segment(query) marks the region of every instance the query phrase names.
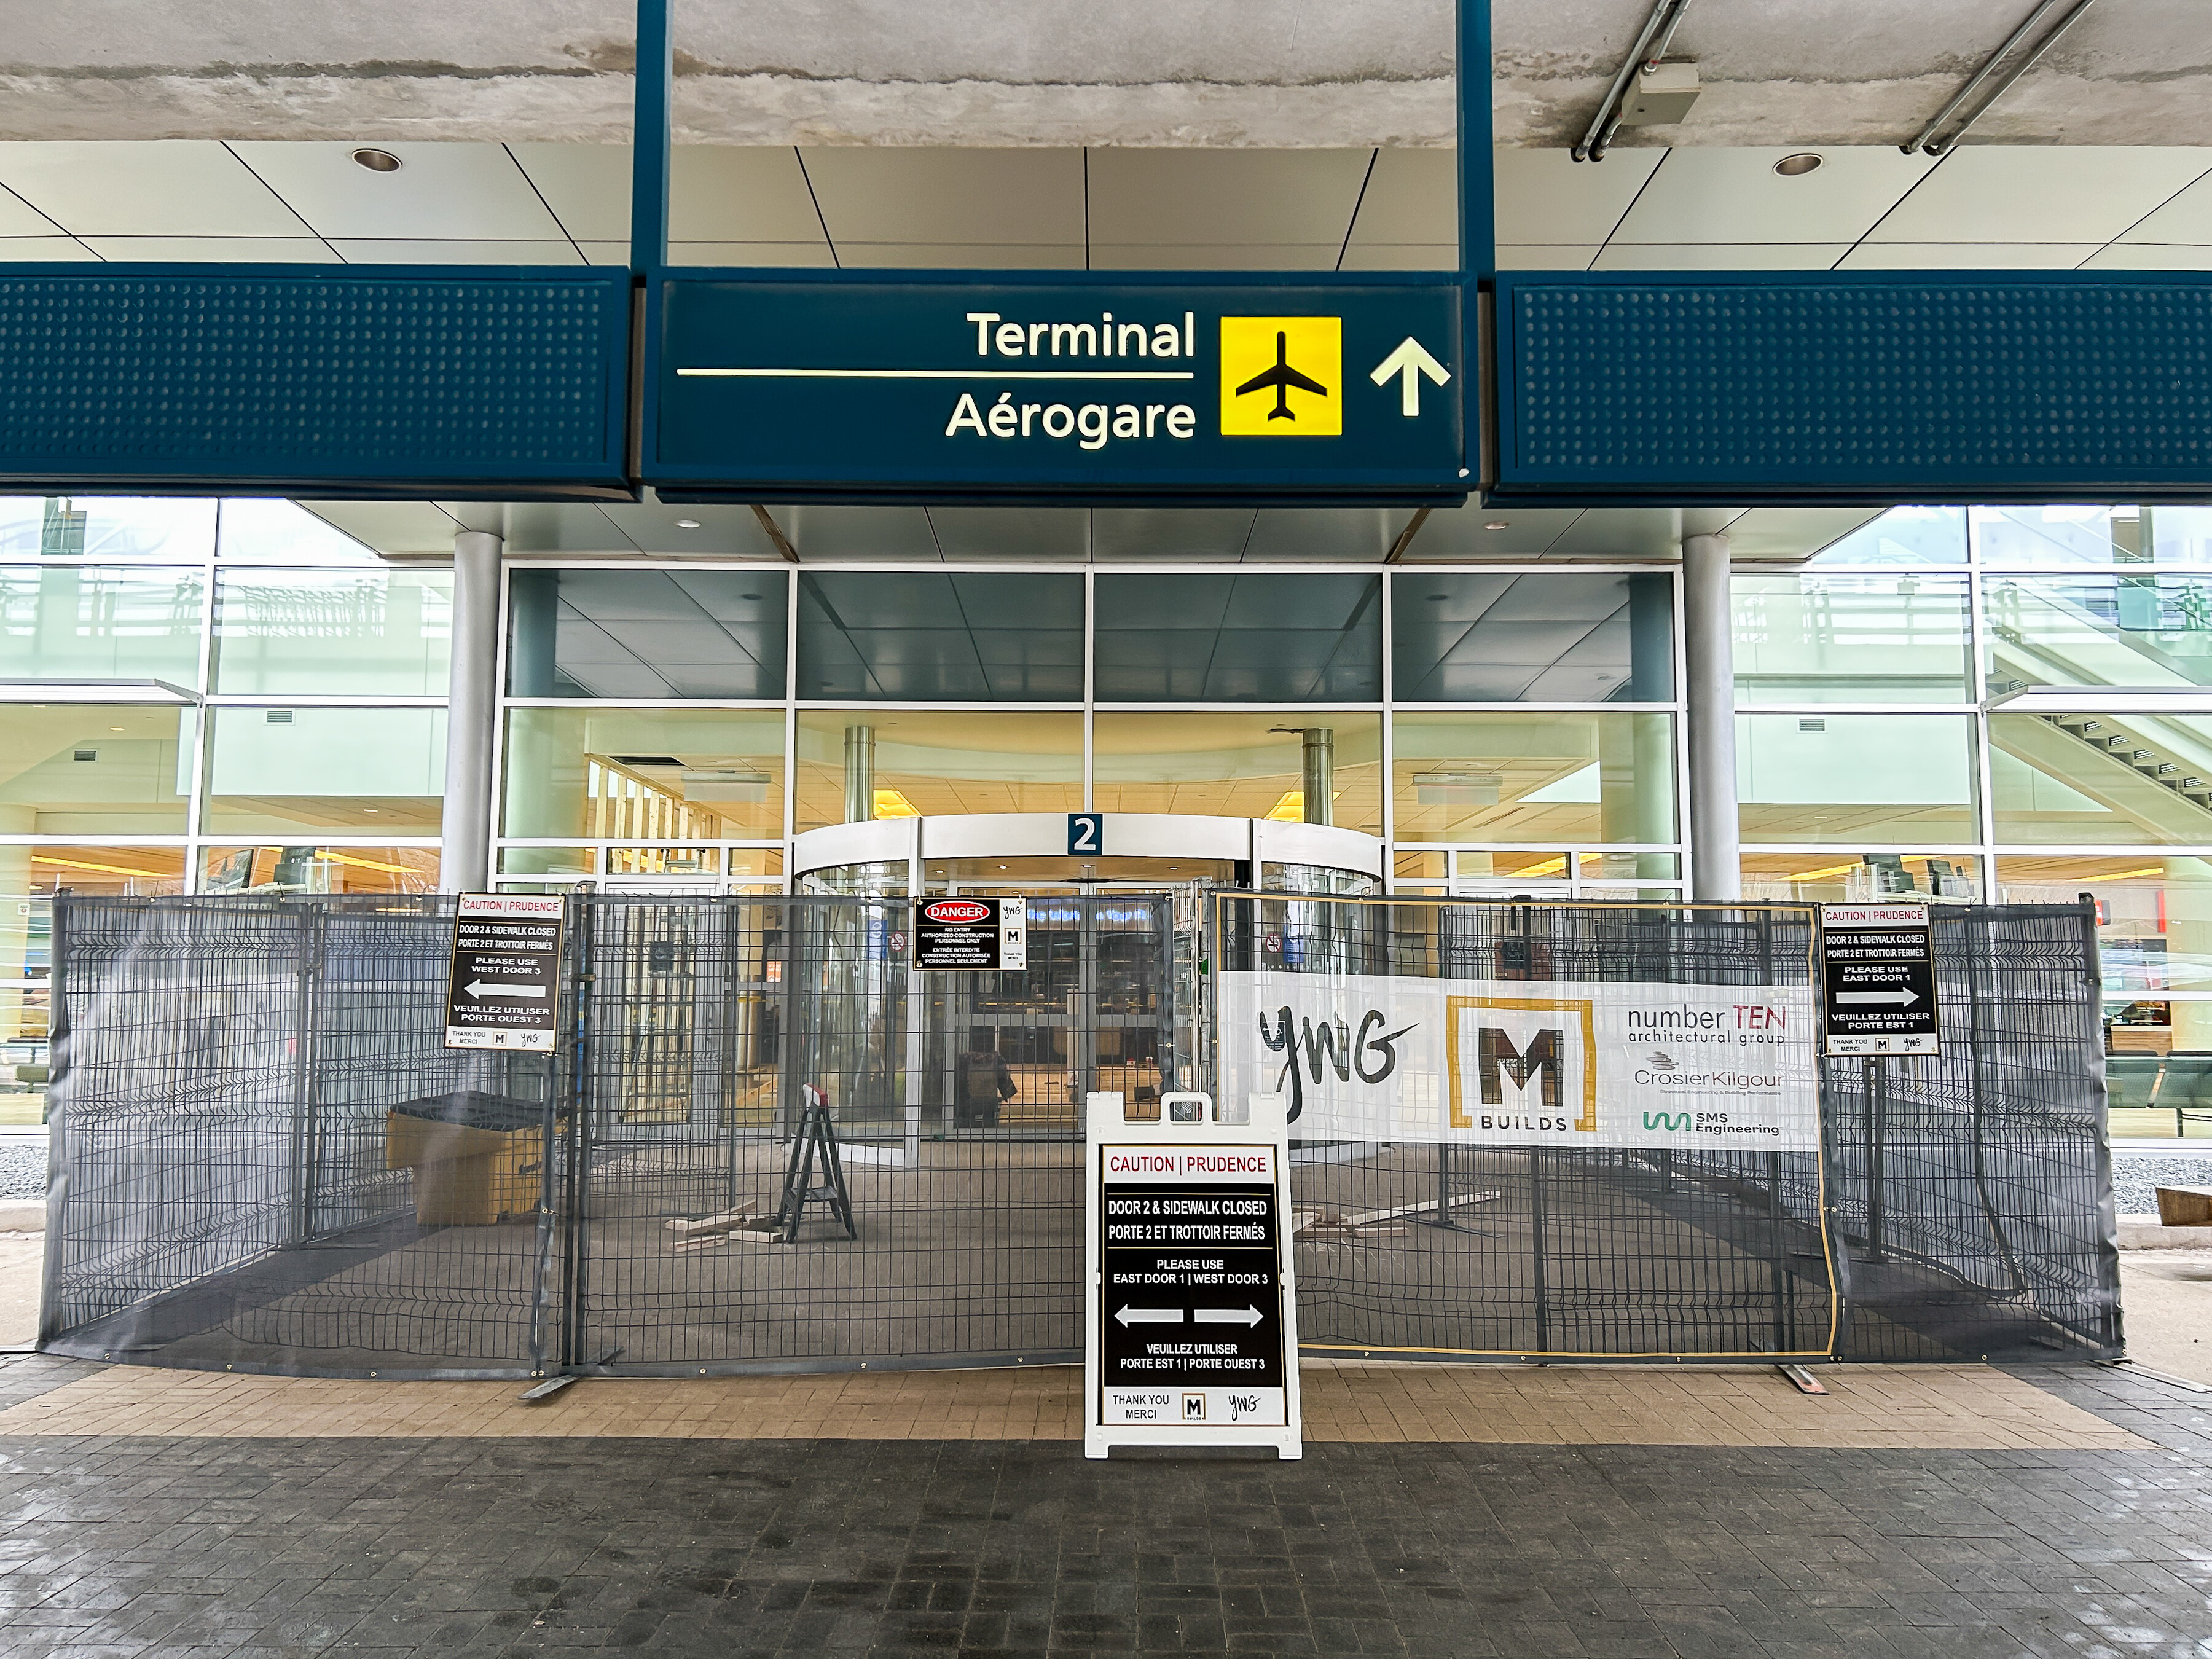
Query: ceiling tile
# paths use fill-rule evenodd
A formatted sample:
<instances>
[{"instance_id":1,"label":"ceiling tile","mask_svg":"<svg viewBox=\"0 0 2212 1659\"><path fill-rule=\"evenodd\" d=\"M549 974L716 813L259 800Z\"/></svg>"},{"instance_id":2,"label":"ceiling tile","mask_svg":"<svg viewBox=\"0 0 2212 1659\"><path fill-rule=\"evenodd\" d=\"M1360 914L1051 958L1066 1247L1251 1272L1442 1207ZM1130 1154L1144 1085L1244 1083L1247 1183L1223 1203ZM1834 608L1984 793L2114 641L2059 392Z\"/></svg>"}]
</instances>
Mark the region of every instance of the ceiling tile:
<instances>
[{"instance_id":1,"label":"ceiling tile","mask_svg":"<svg viewBox=\"0 0 2212 1659\"><path fill-rule=\"evenodd\" d=\"M671 242L670 264L684 266L734 266L796 269L824 269L835 267L836 260L827 242L818 238L810 242L756 243ZM629 257L628 243L615 244L618 256L605 263L625 264ZM587 248L587 255L595 264L603 262Z\"/></svg>"},{"instance_id":2,"label":"ceiling tile","mask_svg":"<svg viewBox=\"0 0 2212 1659\"><path fill-rule=\"evenodd\" d=\"M522 554L556 552L586 554L605 552L628 554L637 551L632 542L614 526L597 505L584 503L515 503L507 506L501 516L507 552Z\"/></svg>"},{"instance_id":3,"label":"ceiling tile","mask_svg":"<svg viewBox=\"0 0 2212 1659\"><path fill-rule=\"evenodd\" d=\"M576 266L583 263L575 247L565 240L534 241L415 240L334 240L332 244L349 263L544 266Z\"/></svg>"},{"instance_id":4,"label":"ceiling tile","mask_svg":"<svg viewBox=\"0 0 2212 1659\"><path fill-rule=\"evenodd\" d=\"M70 233L101 235L295 237L307 234L302 222L222 143L215 141L0 142L0 183Z\"/></svg>"},{"instance_id":5,"label":"ceiling tile","mask_svg":"<svg viewBox=\"0 0 2212 1659\"><path fill-rule=\"evenodd\" d=\"M796 504L769 507L768 510L804 560L936 560L942 556L926 509L918 507Z\"/></svg>"},{"instance_id":6,"label":"ceiling tile","mask_svg":"<svg viewBox=\"0 0 2212 1659\"><path fill-rule=\"evenodd\" d=\"M1092 270L1328 270L1335 269L1341 249L1340 243L1280 245L1093 244L1089 262Z\"/></svg>"},{"instance_id":7,"label":"ceiling tile","mask_svg":"<svg viewBox=\"0 0 2212 1659\"><path fill-rule=\"evenodd\" d=\"M1599 252L1589 269L1597 270L1826 270L1850 249L1850 242L1685 245L1638 245L1614 241Z\"/></svg>"},{"instance_id":8,"label":"ceiling tile","mask_svg":"<svg viewBox=\"0 0 2212 1659\"><path fill-rule=\"evenodd\" d=\"M1089 153L1090 238L1094 246L1328 245L1331 265L1347 234L1373 152L1366 149L1100 149Z\"/></svg>"},{"instance_id":9,"label":"ceiling tile","mask_svg":"<svg viewBox=\"0 0 2212 1659\"><path fill-rule=\"evenodd\" d=\"M159 236L89 236L83 240L101 258L114 261L241 263L338 263L338 256L321 240L307 236L281 238Z\"/></svg>"},{"instance_id":10,"label":"ceiling tile","mask_svg":"<svg viewBox=\"0 0 2212 1659\"><path fill-rule=\"evenodd\" d=\"M1084 241L1084 157L1077 149L809 148L802 152L806 173L832 241L1080 246Z\"/></svg>"},{"instance_id":11,"label":"ceiling tile","mask_svg":"<svg viewBox=\"0 0 2212 1659\"><path fill-rule=\"evenodd\" d=\"M1380 561L1395 544L1417 509L1403 507L1294 507L1260 509L1243 555L1245 562L1316 559L1360 562Z\"/></svg>"},{"instance_id":12,"label":"ceiling tile","mask_svg":"<svg viewBox=\"0 0 2212 1659\"><path fill-rule=\"evenodd\" d=\"M1415 149L1388 148L1378 150L1361 194L1352 234L1352 244L1456 244L1458 231L1458 152L1455 149Z\"/></svg>"},{"instance_id":13,"label":"ceiling tile","mask_svg":"<svg viewBox=\"0 0 2212 1659\"><path fill-rule=\"evenodd\" d=\"M2147 270L2188 271L2212 271L2212 245L2154 245L2118 242L2105 248L2086 259L2080 268L2088 270Z\"/></svg>"},{"instance_id":14,"label":"ceiling tile","mask_svg":"<svg viewBox=\"0 0 2212 1659\"><path fill-rule=\"evenodd\" d=\"M823 231L796 155L789 147L677 146L671 155L671 240L712 242L822 242ZM626 242L629 235L632 157L630 146L519 143L508 148L569 234L580 240Z\"/></svg>"},{"instance_id":15,"label":"ceiling tile","mask_svg":"<svg viewBox=\"0 0 2212 1659\"><path fill-rule=\"evenodd\" d=\"M1670 560L1679 556L1682 514L1676 508L1592 508L1581 514L1547 550L1552 556L1658 558Z\"/></svg>"},{"instance_id":16,"label":"ceiling tile","mask_svg":"<svg viewBox=\"0 0 2212 1659\"><path fill-rule=\"evenodd\" d=\"M1824 162L1815 172L1784 178L1772 169L1786 155L1804 153L1801 148L1678 149L1669 153L1620 223L1612 240L1644 244L1851 242L1863 235L1936 164L1924 155L1905 156L1894 146L1838 146L1814 150Z\"/></svg>"},{"instance_id":17,"label":"ceiling tile","mask_svg":"<svg viewBox=\"0 0 2212 1659\"><path fill-rule=\"evenodd\" d=\"M782 557L750 507L722 505L677 506L650 499L642 503L599 503L609 520L643 551L655 556L756 558L782 562ZM678 520L695 520L698 528L684 529Z\"/></svg>"},{"instance_id":18,"label":"ceiling tile","mask_svg":"<svg viewBox=\"0 0 2212 1659\"><path fill-rule=\"evenodd\" d=\"M1405 558L1414 562L1539 557L1583 514L1580 508L1493 508L1470 503L1463 507L1433 509L1410 542ZM1486 527L1493 523L1504 526L1494 531Z\"/></svg>"},{"instance_id":19,"label":"ceiling tile","mask_svg":"<svg viewBox=\"0 0 2212 1659\"><path fill-rule=\"evenodd\" d=\"M1584 270L1600 251L1599 244L1549 245L1534 244L1501 245L1496 249L1499 270Z\"/></svg>"},{"instance_id":20,"label":"ceiling tile","mask_svg":"<svg viewBox=\"0 0 2212 1659\"><path fill-rule=\"evenodd\" d=\"M0 191L0 238L12 238L54 235L58 228L21 199L4 191Z\"/></svg>"},{"instance_id":21,"label":"ceiling tile","mask_svg":"<svg viewBox=\"0 0 2212 1659\"><path fill-rule=\"evenodd\" d=\"M1018 560L1083 561L1090 553L1089 514L1082 508L937 507L927 509L939 545L948 559L983 558Z\"/></svg>"},{"instance_id":22,"label":"ceiling tile","mask_svg":"<svg viewBox=\"0 0 2212 1659\"><path fill-rule=\"evenodd\" d=\"M1338 269L1346 271L1376 271L1395 270L1457 272L1461 253L1456 244L1402 244L1354 243L1345 250Z\"/></svg>"},{"instance_id":23,"label":"ceiling tile","mask_svg":"<svg viewBox=\"0 0 2212 1659\"><path fill-rule=\"evenodd\" d=\"M1762 507L1751 509L1728 528L1731 556L1739 559L1800 561L1838 540L1881 516L1883 509L1877 507L1809 508L1801 507Z\"/></svg>"},{"instance_id":24,"label":"ceiling tile","mask_svg":"<svg viewBox=\"0 0 2212 1659\"><path fill-rule=\"evenodd\" d=\"M398 171L377 173L351 160L356 146L346 143L240 142L232 147L317 233L329 238L525 240L561 238L562 228L503 144L478 143L390 143L376 145L401 161Z\"/></svg>"},{"instance_id":25,"label":"ceiling tile","mask_svg":"<svg viewBox=\"0 0 2212 1659\"><path fill-rule=\"evenodd\" d=\"M0 262L61 262L96 260L98 256L82 244L67 236L16 236L0 240Z\"/></svg>"},{"instance_id":26,"label":"ceiling tile","mask_svg":"<svg viewBox=\"0 0 2212 1659\"><path fill-rule=\"evenodd\" d=\"M1092 557L1101 562L1130 559L1185 559L1192 561L1233 561L1239 558L1249 538L1255 518L1254 508L1098 508L1092 514Z\"/></svg>"},{"instance_id":27,"label":"ceiling tile","mask_svg":"<svg viewBox=\"0 0 2212 1659\"><path fill-rule=\"evenodd\" d=\"M1668 151L1638 149L1614 151L1599 163L1577 163L1565 149L1499 149L1495 157L1498 234L1500 243L1556 245L1604 242Z\"/></svg>"},{"instance_id":28,"label":"ceiling tile","mask_svg":"<svg viewBox=\"0 0 2212 1659\"><path fill-rule=\"evenodd\" d=\"M2124 233L2208 171L2208 154L2198 149L2112 146L1983 146L1965 147L1951 154L1872 231L1870 239L1886 242L2064 243L2106 241Z\"/></svg>"},{"instance_id":29,"label":"ceiling tile","mask_svg":"<svg viewBox=\"0 0 2212 1659\"><path fill-rule=\"evenodd\" d=\"M450 556L457 526L451 515L428 501L316 501L297 503L305 510L385 556Z\"/></svg>"},{"instance_id":30,"label":"ceiling tile","mask_svg":"<svg viewBox=\"0 0 2212 1659\"><path fill-rule=\"evenodd\" d=\"M2169 199L2127 231L2123 240L2130 243L2212 244L2212 174L2208 174Z\"/></svg>"},{"instance_id":31,"label":"ceiling tile","mask_svg":"<svg viewBox=\"0 0 2212 1659\"><path fill-rule=\"evenodd\" d=\"M1080 243L1043 245L878 243L838 241L835 252L837 263L852 269L1011 269L1082 270L1085 266L1085 250Z\"/></svg>"},{"instance_id":32,"label":"ceiling tile","mask_svg":"<svg viewBox=\"0 0 2212 1659\"><path fill-rule=\"evenodd\" d=\"M1864 241L1843 258L1837 268L1843 270L1900 269L1927 270L2024 269L2071 269L2098 252L2099 243L1883 243Z\"/></svg>"}]
</instances>

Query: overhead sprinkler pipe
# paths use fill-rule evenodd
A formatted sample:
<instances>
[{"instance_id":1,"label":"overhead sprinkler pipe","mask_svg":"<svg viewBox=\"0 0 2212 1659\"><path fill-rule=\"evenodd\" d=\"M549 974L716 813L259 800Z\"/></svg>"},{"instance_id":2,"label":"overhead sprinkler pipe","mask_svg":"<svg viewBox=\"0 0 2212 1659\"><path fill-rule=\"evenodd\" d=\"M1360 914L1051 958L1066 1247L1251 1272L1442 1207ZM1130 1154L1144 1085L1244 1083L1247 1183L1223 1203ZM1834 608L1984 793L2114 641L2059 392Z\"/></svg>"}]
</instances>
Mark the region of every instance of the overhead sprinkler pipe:
<instances>
[{"instance_id":1,"label":"overhead sprinkler pipe","mask_svg":"<svg viewBox=\"0 0 2212 1659\"><path fill-rule=\"evenodd\" d=\"M1908 155L1919 152L1938 156L1948 154L1967 131L2012 86L2029 70L2088 9L2095 0L2041 0L2033 11L1913 138L1899 148ZM1997 82L1947 138L1936 136L2045 17L2059 7L2070 3L2072 9L2028 52L2002 75Z\"/></svg>"},{"instance_id":2,"label":"overhead sprinkler pipe","mask_svg":"<svg viewBox=\"0 0 2212 1659\"><path fill-rule=\"evenodd\" d=\"M1665 55L1692 0L1656 0L1653 9L1581 141L1571 149L1574 161L1602 161L1620 124L1619 116L1627 91L1637 73Z\"/></svg>"}]
</instances>

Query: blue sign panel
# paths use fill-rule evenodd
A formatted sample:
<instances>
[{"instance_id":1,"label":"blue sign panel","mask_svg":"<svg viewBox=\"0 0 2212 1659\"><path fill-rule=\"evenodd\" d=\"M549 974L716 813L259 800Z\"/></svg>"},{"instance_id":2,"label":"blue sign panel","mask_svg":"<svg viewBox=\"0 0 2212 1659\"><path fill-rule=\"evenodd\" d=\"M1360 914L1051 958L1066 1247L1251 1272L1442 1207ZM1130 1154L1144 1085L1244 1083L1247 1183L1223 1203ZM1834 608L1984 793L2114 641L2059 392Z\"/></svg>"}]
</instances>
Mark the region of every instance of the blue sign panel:
<instances>
[{"instance_id":1,"label":"blue sign panel","mask_svg":"<svg viewBox=\"0 0 2212 1659\"><path fill-rule=\"evenodd\" d=\"M1458 501L1469 489L1462 415L1466 387L1460 287L1431 279L1063 277L843 273L800 277L664 270L650 288L643 477L672 500L730 493L757 499L1143 500Z\"/></svg>"},{"instance_id":2,"label":"blue sign panel","mask_svg":"<svg viewBox=\"0 0 2212 1659\"><path fill-rule=\"evenodd\" d=\"M1093 811L1068 814L1068 856L1097 856L1103 854L1103 813Z\"/></svg>"},{"instance_id":3,"label":"blue sign panel","mask_svg":"<svg viewBox=\"0 0 2212 1659\"><path fill-rule=\"evenodd\" d=\"M631 497L624 467L629 310L629 273L576 269L0 264L0 484L30 489L262 490L382 495Z\"/></svg>"},{"instance_id":4,"label":"blue sign panel","mask_svg":"<svg viewBox=\"0 0 2212 1659\"><path fill-rule=\"evenodd\" d=\"M2212 488L2212 277L2181 272L1755 272L1666 274L1500 273L1497 289L1498 477L1490 501L1656 502L2202 500Z\"/></svg>"}]
</instances>

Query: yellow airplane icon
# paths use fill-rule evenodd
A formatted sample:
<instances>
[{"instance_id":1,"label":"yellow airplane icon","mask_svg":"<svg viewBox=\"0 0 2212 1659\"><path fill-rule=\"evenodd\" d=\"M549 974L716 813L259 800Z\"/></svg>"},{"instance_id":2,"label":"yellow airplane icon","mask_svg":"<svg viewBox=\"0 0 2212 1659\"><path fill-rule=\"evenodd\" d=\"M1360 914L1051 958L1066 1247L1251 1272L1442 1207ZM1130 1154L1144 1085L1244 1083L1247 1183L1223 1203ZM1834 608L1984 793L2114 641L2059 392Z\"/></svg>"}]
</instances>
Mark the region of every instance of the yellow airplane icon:
<instances>
[{"instance_id":1,"label":"yellow airplane icon","mask_svg":"<svg viewBox=\"0 0 2212 1659\"><path fill-rule=\"evenodd\" d=\"M1250 318L1221 318L1221 432L1225 435L1341 435L1341 319L1334 317Z\"/></svg>"}]
</instances>

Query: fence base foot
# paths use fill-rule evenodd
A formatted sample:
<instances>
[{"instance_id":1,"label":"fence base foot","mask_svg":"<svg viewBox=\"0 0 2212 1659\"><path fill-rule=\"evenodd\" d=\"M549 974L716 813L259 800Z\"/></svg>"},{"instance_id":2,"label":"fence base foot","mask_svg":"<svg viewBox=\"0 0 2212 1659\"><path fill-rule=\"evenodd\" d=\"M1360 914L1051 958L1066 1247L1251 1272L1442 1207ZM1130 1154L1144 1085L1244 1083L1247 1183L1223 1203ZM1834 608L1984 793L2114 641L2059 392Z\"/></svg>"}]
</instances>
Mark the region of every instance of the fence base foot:
<instances>
[{"instance_id":1,"label":"fence base foot","mask_svg":"<svg viewBox=\"0 0 2212 1659\"><path fill-rule=\"evenodd\" d=\"M1778 1364L1776 1369L1784 1376L1803 1395L1823 1396L1829 1393L1805 1366L1792 1364Z\"/></svg>"},{"instance_id":2,"label":"fence base foot","mask_svg":"<svg viewBox=\"0 0 2212 1659\"><path fill-rule=\"evenodd\" d=\"M551 1378L526 1391L520 1397L523 1404L540 1404L580 1380L574 1374L568 1374Z\"/></svg>"}]
</instances>

